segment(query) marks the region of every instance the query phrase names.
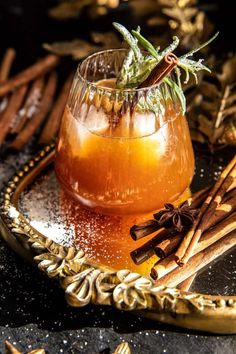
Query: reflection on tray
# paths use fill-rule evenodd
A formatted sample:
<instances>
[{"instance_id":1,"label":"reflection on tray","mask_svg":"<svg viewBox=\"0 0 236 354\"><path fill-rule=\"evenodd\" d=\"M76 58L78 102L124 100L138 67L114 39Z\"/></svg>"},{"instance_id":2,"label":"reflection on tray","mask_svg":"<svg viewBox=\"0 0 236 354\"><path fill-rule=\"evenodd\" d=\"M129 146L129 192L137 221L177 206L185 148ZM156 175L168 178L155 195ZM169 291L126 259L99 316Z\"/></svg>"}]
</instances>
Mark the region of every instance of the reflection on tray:
<instances>
[{"instance_id":1,"label":"reflection on tray","mask_svg":"<svg viewBox=\"0 0 236 354\"><path fill-rule=\"evenodd\" d=\"M149 275L151 267L156 260L155 255L143 264L138 266L134 264L130 257L130 252L139 246L143 241L133 241L129 235L129 230L130 226L143 220L134 216L126 217L114 217L96 214L86 209L74 202L63 193L58 184L54 172L50 169L46 174L39 176L31 186L22 194L19 203L20 210L28 217L32 226L38 231L57 242L63 245L75 245L83 249L88 257L92 258L103 264L107 265L116 269L123 269L128 268L143 274ZM236 257L236 249L226 256L223 257L196 276L190 290L206 293L225 295L235 294L236 288L236 266L234 261Z\"/></svg>"}]
</instances>

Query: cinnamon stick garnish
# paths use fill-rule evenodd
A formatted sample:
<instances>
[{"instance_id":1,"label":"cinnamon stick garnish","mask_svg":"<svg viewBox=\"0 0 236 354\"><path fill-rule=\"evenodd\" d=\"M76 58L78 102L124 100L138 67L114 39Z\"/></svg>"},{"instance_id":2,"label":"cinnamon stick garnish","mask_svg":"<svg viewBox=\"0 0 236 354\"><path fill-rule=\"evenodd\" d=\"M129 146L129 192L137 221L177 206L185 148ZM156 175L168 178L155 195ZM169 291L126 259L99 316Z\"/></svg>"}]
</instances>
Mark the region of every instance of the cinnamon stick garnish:
<instances>
[{"instance_id":1,"label":"cinnamon stick garnish","mask_svg":"<svg viewBox=\"0 0 236 354\"><path fill-rule=\"evenodd\" d=\"M172 53L170 53L166 55L162 59L154 68L146 79L137 87L138 89L145 88L155 85L162 82L161 81L177 66L178 60L178 58ZM133 98L131 105L128 104L126 100L125 99L119 111L119 117L121 117L126 113L128 109L130 110L130 114L132 115L139 100L138 98L139 96L139 92L137 91Z\"/></svg>"},{"instance_id":2,"label":"cinnamon stick garnish","mask_svg":"<svg viewBox=\"0 0 236 354\"><path fill-rule=\"evenodd\" d=\"M12 122L14 121L15 117L15 116L21 105L24 99L27 89L27 85L23 85L13 93L9 100L9 105L8 103L7 107L3 113L0 122L0 146L4 141L11 128Z\"/></svg>"},{"instance_id":3,"label":"cinnamon stick garnish","mask_svg":"<svg viewBox=\"0 0 236 354\"><path fill-rule=\"evenodd\" d=\"M23 106L18 113L15 120L12 125L11 132L12 134L19 133L20 131L24 126L27 120L31 118L38 110L39 109L40 101L42 97L42 91L44 83L44 77L40 77L34 81L28 93L27 98Z\"/></svg>"},{"instance_id":4,"label":"cinnamon stick garnish","mask_svg":"<svg viewBox=\"0 0 236 354\"><path fill-rule=\"evenodd\" d=\"M231 185L234 181L236 172L236 154L235 156L222 173L220 177L209 193L208 197L203 204L200 210L198 217L196 221L189 231L185 236L178 249L176 253L176 260L179 265L185 264L192 255L205 227L204 224L213 214L216 208L220 203L223 197L227 190Z\"/></svg>"},{"instance_id":5,"label":"cinnamon stick garnish","mask_svg":"<svg viewBox=\"0 0 236 354\"><path fill-rule=\"evenodd\" d=\"M12 66L12 64L15 58L16 54L15 50L12 48L8 48L3 58L0 68L0 83L2 83L7 80L8 77Z\"/></svg>"},{"instance_id":6,"label":"cinnamon stick garnish","mask_svg":"<svg viewBox=\"0 0 236 354\"><path fill-rule=\"evenodd\" d=\"M45 57L46 58L41 59L31 66L18 74L11 79L0 85L0 97L4 96L5 95L14 90L22 85L26 84L30 81L38 77L43 75L49 71L56 66L59 62L59 57L55 55L49 55Z\"/></svg>"},{"instance_id":7,"label":"cinnamon stick garnish","mask_svg":"<svg viewBox=\"0 0 236 354\"><path fill-rule=\"evenodd\" d=\"M171 72L176 66L178 62L178 58L172 53L168 53L170 54L165 55L163 59L157 64L151 72L147 79L140 84L138 88L143 88L151 86L160 83L167 75L171 73Z\"/></svg>"},{"instance_id":8,"label":"cinnamon stick garnish","mask_svg":"<svg viewBox=\"0 0 236 354\"><path fill-rule=\"evenodd\" d=\"M216 242L229 233L236 229L236 212L234 212L225 219L210 229L205 232L202 236L195 249L194 250L194 255L204 250ZM156 263L153 267L151 271L151 276L155 279L159 279L169 273L176 268L179 268L176 262L174 252L172 254L160 261Z\"/></svg>"},{"instance_id":9,"label":"cinnamon stick garnish","mask_svg":"<svg viewBox=\"0 0 236 354\"><path fill-rule=\"evenodd\" d=\"M54 94L56 89L57 81L57 75L54 71L50 75L44 91L38 112L32 117L15 139L11 144L10 146L11 148L19 150L26 144L36 131L44 120L49 111L50 108L52 103Z\"/></svg>"},{"instance_id":10,"label":"cinnamon stick garnish","mask_svg":"<svg viewBox=\"0 0 236 354\"><path fill-rule=\"evenodd\" d=\"M55 103L51 113L43 129L38 143L40 144L44 144L48 143L53 139L51 138L55 137L59 129L60 124L61 120L65 107L68 97L71 86L73 79L74 73L71 73L66 80L58 97Z\"/></svg>"},{"instance_id":11,"label":"cinnamon stick garnish","mask_svg":"<svg viewBox=\"0 0 236 354\"><path fill-rule=\"evenodd\" d=\"M164 285L168 287L175 287L189 277L195 273L203 268L217 258L230 249L236 245L236 232L234 231L225 236L221 239L205 249L200 252L196 254L181 268L177 268L171 272L166 275L158 281L158 285Z\"/></svg>"}]
</instances>

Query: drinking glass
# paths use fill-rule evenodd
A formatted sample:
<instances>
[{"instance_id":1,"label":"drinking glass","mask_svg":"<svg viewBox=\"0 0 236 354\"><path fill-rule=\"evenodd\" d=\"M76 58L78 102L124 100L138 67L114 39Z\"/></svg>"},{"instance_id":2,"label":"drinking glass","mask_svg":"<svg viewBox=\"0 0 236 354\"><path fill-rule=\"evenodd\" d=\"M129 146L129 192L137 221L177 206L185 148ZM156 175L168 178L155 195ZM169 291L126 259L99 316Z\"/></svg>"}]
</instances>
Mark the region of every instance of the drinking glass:
<instances>
[{"instance_id":1,"label":"drinking glass","mask_svg":"<svg viewBox=\"0 0 236 354\"><path fill-rule=\"evenodd\" d=\"M162 208L164 203L177 201L190 185L194 170L194 156L187 122L181 108L180 102L175 90L164 83L140 89L117 89L115 83L128 50L118 49L104 51L91 55L80 64L76 73L62 120L56 151L55 164L55 169L57 177L64 190L83 205L100 213L116 215L133 214L145 214Z\"/></svg>"}]
</instances>

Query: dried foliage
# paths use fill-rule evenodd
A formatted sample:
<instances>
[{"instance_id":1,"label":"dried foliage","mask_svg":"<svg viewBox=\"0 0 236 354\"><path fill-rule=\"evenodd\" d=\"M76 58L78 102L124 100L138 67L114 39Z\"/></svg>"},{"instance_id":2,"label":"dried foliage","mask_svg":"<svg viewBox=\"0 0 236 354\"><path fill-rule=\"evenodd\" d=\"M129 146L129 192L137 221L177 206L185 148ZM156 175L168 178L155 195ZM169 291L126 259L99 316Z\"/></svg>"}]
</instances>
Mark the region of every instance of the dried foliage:
<instances>
[{"instance_id":1,"label":"dried foliage","mask_svg":"<svg viewBox=\"0 0 236 354\"><path fill-rule=\"evenodd\" d=\"M151 16L154 16L161 8L159 4L158 0L147 0L143 1L137 0L127 0L128 2L129 7L131 8L132 14L134 17L139 19L141 18L145 18L145 19Z\"/></svg>"},{"instance_id":2,"label":"dried foliage","mask_svg":"<svg viewBox=\"0 0 236 354\"><path fill-rule=\"evenodd\" d=\"M148 21L148 25L153 26L158 26L159 28L163 27L163 35L168 36L166 37L176 35L181 39L181 43L184 48L187 48L197 46L208 39L213 30L213 25L208 19L205 12L199 10L198 5L198 0L157 0L160 7L157 11L157 13L155 16L151 16ZM166 28L169 26L170 31L166 31Z\"/></svg>"},{"instance_id":3,"label":"dried foliage","mask_svg":"<svg viewBox=\"0 0 236 354\"><path fill-rule=\"evenodd\" d=\"M81 39L76 39L71 41L61 42L55 42L51 44L43 44L44 48L55 54L62 56L71 55L73 59L78 60L98 51L110 48L119 48L121 45L121 43L117 36L112 32L101 33L97 32L91 32L91 42L86 41Z\"/></svg>"},{"instance_id":4,"label":"dried foliage","mask_svg":"<svg viewBox=\"0 0 236 354\"><path fill-rule=\"evenodd\" d=\"M81 13L84 8L88 8L90 12L90 13L93 17L99 15L104 15L106 14L108 9L111 8L115 8L119 6L120 0L73 0L67 1L69 0L62 0L59 4L49 10L49 16L60 20L65 20L73 18L77 18Z\"/></svg>"},{"instance_id":5,"label":"dried foliage","mask_svg":"<svg viewBox=\"0 0 236 354\"><path fill-rule=\"evenodd\" d=\"M211 76L206 75L203 79L199 87L188 95L188 115L190 119L190 124L192 128L192 137L193 139L203 143L207 142L213 149L215 145L224 144L236 146L236 73L235 69L236 65L236 56L233 56L221 65L221 70L212 74Z\"/></svg>"}]
</instances>

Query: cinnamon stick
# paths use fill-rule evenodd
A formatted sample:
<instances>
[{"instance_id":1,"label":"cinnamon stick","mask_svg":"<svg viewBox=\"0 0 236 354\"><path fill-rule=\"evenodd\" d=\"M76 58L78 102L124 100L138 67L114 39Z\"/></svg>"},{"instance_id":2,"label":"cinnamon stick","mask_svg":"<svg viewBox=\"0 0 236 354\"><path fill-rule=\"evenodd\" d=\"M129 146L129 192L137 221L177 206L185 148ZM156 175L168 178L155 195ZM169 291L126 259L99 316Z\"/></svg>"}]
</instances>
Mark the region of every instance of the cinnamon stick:
<instances>
[{"instance_id":1,"label":"cinnamon stick","mask_svg":"<svg viewBox=\"0 0 236 354\"><path fill-rule=\"evenodd\" d=\"M172 53L170 53L164 56L164 57L156 66L151 72L150 74L145 81L140 84L138 88L143 88L151 86L161 82L176 66L178 62L178 58Z\"/></svg>"},{"instance_id":2,"label":"cinnamon stick","mask_svg":"<svg viewBox=\"0 0 236 354\"><path fill-rule=\"evenodd\" d=\"M195 249L194 250L194 255L204 250L219 240L227 234L235 230L236 228L236 211L222 221L210 229L205 232L202 236ZM155 279L159 279L169 273L176 268L179 268L175 260L175 256L172 252L172 254L160 261L155 264L151 271L151 276Z\"/></svg>"},{"instance_id":3,"label":"cinnamon stick","mask_svg":"<svg viewBox=\"0 0 236 354\"><path fill-rule=\"evenodd\" d=\"M66 80L63 86L58 98L55 103L51 113L42 131L38 144L44 144L48 143L53 139L51 138L55 137L59 129L60 124L61 120L65 107L68 97L72 82L73 81L74 73L71 73Z\"/></svg>"},{"instance_id":4,"label":"cinnamon stick","mask_svg":"<svg viewBox=\"0 0 236 354\"><path fill-rule=\"evenodd\" d=\"M8 48L3 58L0 68L0 83L3 83L8 78L12 65L13 62L15 58L16 54L15 50L12 48Z\"/></svg>"},{"instance_id":5,"label":"cinnamon stick","mask_svg":"<svg viewBox=\"0 0 236 354\"><path fill-rule=\"evenodd\" d=\"M193 194L192 198L190 198L189 203L191 208L194 209L199 208L202 204L206 198L208 194L210 189L211 189L211 186L208 186L198 191Z\"/></svg>"},{"instance_id":6,"label":"cinnamon stick","mask_svg":"<svg viewBox=\"0 0 236 354\"><path fill-rule=\"evenodd\" d=\"M156 245L162 241L167 237L169 237L170 231L164 230L163 230L157 234L157 235L140 247L131 252L130 255L135 264L139 265L140 264L141 264L147 260L152 256L154 255L154 249Z\"/></svg>"},{"instance_id":7,"label":"cinnamon stick","mask_svg":"<svg viewBox=\"0 0 236 354\"><path fill-rule=\"evenodd\" d=\"M220 177L209 193L208 197L203 204L200 210L198 217L196 221L189 231L185 236L178 249L176 253L176 260L179 265L185 264L192 255L197 244L202 234L202 230L204 229L204 222L213 214L215 209L221 201L223 196L234 180L234 175L236 172L236 154L235 156L222 173Z\"/></svg>"},{"instance_id":8,"label":"cinnamon stick","mask_svg":"<svg viewBox=\"0 0 236 354\"><path fill-rule=\"evenodd\" d=\"M170 53L164 56L164 57L156 66L151 72L147 78L138 86L138 89L143 88L147 88L151 86L159 83L176 67L178 62L178 58L172 53ZM133 98L131 105L128 104L126 100L124 100L123 104L122 104L118 114L120 118L121 117L126 113L129 108L130 112L130 115L132 115L139 99L139 92L137 91Z\"/></svg>"},{"instance_id":9,"label":"cinnamon stick","mask_svg":"<svg viewBox=\"0 0 236 354\"><path fill-rule=\"evenodd\" d=\"M17 115L15 120L12 125L11 132L12 134L19 133L20 131L24 126L27 120L31 118L38 110L40 104L40 100L42 96L42 91L44 83L44 78L42 77L37 78L32 84L31 88L30 88L24 105L20 110Z\"/></svg>"},{"instance_id":10,"label":"cinnamon stick","mask_svg":"<svg viewBox=\"0 0 236 354\"><path fill-rule=\"evenodd\" d=\"M6 354L20 354L22 353L18 351L11 343L6 340L5 343Z\"/></svg>"},{"instance_id":11,"label":"cinnamon stick","mask_svg":"<svg viewBox=\"0 0 236 354\"><path fill-rule=\"evenodd\" d=\"M18 89L14 92L10 98L9 103L7 107L3 113L0 122L0 146L4 141L11 128L12 123L15 118L15 116L21 105L24 99L27 89L27 85L23 85Z\"/></svg>"},{"instance_id":12,"label":"cinnamon stick","mask_svg":"<svg viewBox=\"0 0 236 354\"><path fill-rule=\"evenodd\" d=\"M137 225L133 225L130 230L130 234L131 236L135 241L140 239L146 236L151 234L159 229L160 229L160 227L157 221L153 219L151 219Z\"/></svg>"},{"instance_id":13,"label":"cinnamon stick","mask_svg":"<svg viewBox=\"0 0 236 354\"><path fill-rule=\"evenodd\" d=\"M225 236L221 239L205 249L200 252L196 254L181 268L177 268L171 272L167 274L161 279L158 281L158 285L164 285L168 287L173 287L177 286L181 282L182 282L189 277L206 266L221 255L236 245L236 232L234 231Z\"/></svg>"},{"instance_id":14,"label":"cinnamon stick","mask_svg":"<svg viewBox=\"0 0 236 354\"><path fill-rule=\"evenodd\" d=\"M155 252L160 250L159 256L162 258L165 254L169 254L170 251L173 252L173 246L177 237L178 241L177 247L181 240L180 236L183 237L183 234L179 234L179 237L175 236L176 233L169 231L171 230L166 230L166 242L159 239L154 238L154 242L153 244L149 241L138 248L131 253L131 256L136 264L140 264L145 261L152 256ZM157 221L153 219L137 225L134 225L130 230L131 237L135 240L142 239L140 238L147 236L161 228L160 227ZM203 198L205 198L208 191L210 187L207 187L193 194L192 198L189 198L190 207L194 206L194 208L198 207L201 205ZM155 247L155 250L151 249L151 247ZM155 241L159 241L159 243Z\"/></svg>"},{"instance_id":15,"label":"cinnamon stick","mask_svg":"<svg viewBox=\"0 0 236 354\"><path fill-rule=\"evenodd\" d=\"M26 144L36 131L44 120L45 118L48 113L52 103L54 94L56 89L57 81L57 74L53 71L50 75L44 91L38 112L33 116L25 126L22 131L18 134L14 141L11 143L10 147L14 149L19 150Z\"/></svg>"},{"instance_id":16,"label":"cinnamon stick","mask_svg":"<svg viewBox=\"0 0 236 354\"><path fill-rule=\"evenodd\" d=\"M152 219L136 225L131 226L130 233L131 236L135 241L149 235L154 232L161 228L161 227L157 221L158 220ZM194 193L192 197L188 199L187 200L189 204L191 209L194 209L199 207L205 199L208 191L209 191L210 187L206 187L206 188Z\"/></svg>"},{"instance_id":17,"label":"cinnamon stick","mask_svg":"<svg viewBox=\"0 0 236 354\"><path fill-rule=\"evenodd\" d=\"M167 257L171 254L176 251L180 243L183 238L183 233L180 233L173 236L168 237L167 239L157 244L154 250L155 254L159 257L157 258L163 259Z\"/></svg>"},{"instance_id":18,"label":"cinnamon stick","mask_svg":"<svg viewBox=\"0 0 236 354\"><path fill-rule=\"evenodd\" d=\"M207 220L206 221L202 230L202 232L204 232L219 223L225 218L227 217L236 210L236 190L233 190L227 194L224 200L223 198L222 204L219 205L216 209L212 217ZM167 238L167 239L163 241L155 247L155 252L158 257L162 259L168 256L174 252L175 252L180 243L183 238L183 234L178 234L173 237L171 236Z\"/></svg>"},{"instance_id":19,"label":"cinnamon stick","mask_svg":"<svg viewBox=\"0 0 236 354\"><path fill-rule=\"evenodd\" d=\"M203 232L211 227L217 223L221 222L223 219L236 210L236 190L232 190L232 191L227 193L225 200L224 198L221 204L217 206L213 214L205 221L203 226L202 229Z\"/></svg>"},{"instance_id":20,"label":"cinnamon stick","mask_svg":"<svg viewBox=\"0 0 236 354\"><path fill-rule=\"evenodd\" d=\"M5 81L8 77L16 54L15 50L12 48L8 48L3 58L2 62L0 66L0 84ZM8 98L6 95L2 100L0 104L0 119L1 121L2 113L6 108L8 103Z\"/></svg>"},{"instance_id":21,"label":"cinnamon stick","mask_svg":"<svg viewBox=\"0 0 236 354\"><path fill-rule=\"evenodd\" d=\"M196 277L197 273L192 274L190 277L189 277L180 283L177 287L178 289L182 291L187 291L185 292L189 291L190 288L192 284Z\"/></svg>"},{"instance_id":22,"label":"cinnamon stick","mask_svg":"<svg viewBox=\"0 0 236 354\"><path fill-rule=\"evenodd\" d=\"M59 57L55 55L49 55L45 57L46 58L41 59L31 66L18 74L11 79L0 85L0 97L1 97L5 95L14 90L22 85L26 84L30 81L38 77L43 75L49 71L56 66L59 62Z\"/></svg>"}]
</instances>

